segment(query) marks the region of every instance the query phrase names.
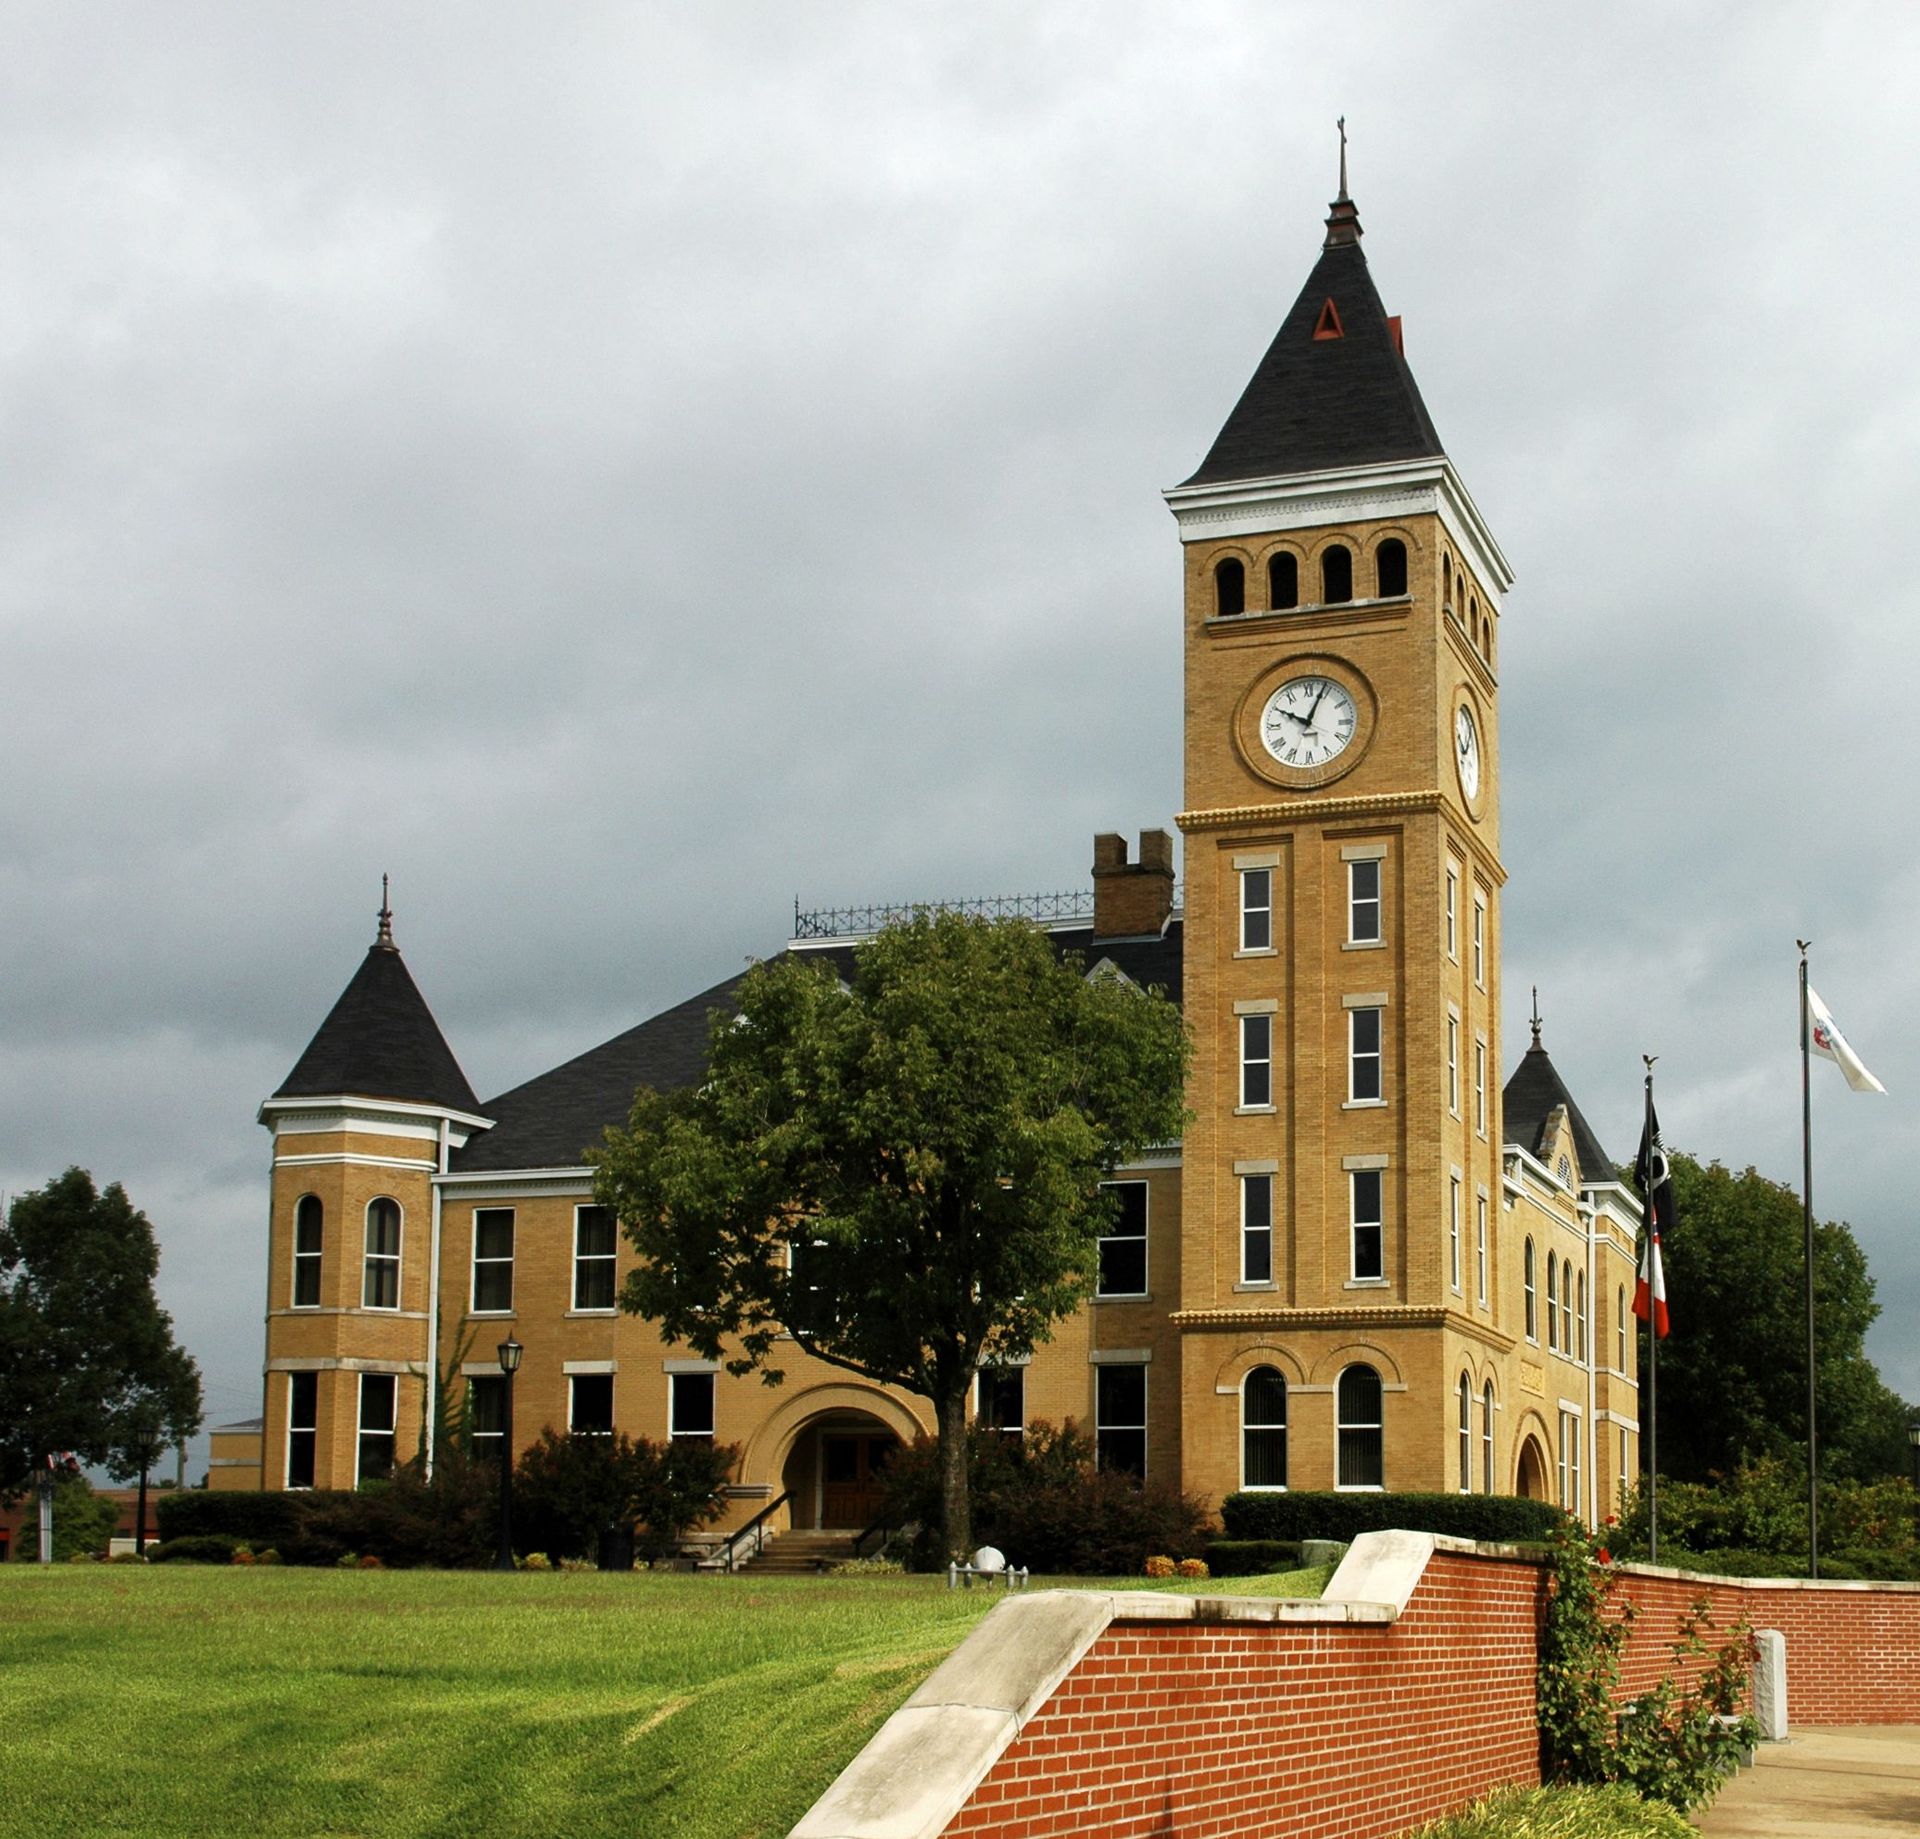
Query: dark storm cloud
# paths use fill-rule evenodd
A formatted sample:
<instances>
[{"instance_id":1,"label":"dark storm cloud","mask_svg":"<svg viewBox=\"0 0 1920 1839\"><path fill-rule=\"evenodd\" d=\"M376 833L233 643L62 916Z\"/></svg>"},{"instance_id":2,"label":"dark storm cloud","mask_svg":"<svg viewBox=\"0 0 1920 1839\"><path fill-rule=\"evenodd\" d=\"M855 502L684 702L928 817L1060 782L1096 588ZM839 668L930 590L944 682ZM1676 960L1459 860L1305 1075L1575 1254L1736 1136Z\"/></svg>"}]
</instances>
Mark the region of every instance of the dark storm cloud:
<instances>
[{"instance_id":1,"label":"dark storm cloud","mask_svg":"<svg viewBox=\"0 0 1920 1839\"><path fill-rule=\"evenodd\" d=\"M1629 10L1581 22L1507 10L1365 9L1331 45L1314 13L1226 4L1195 8L506 8L77 14L13 11L0 116L0 1184L18 1190L77 1160L124 1181L162 1225L166 1295L233 1417L256 1395L265 1138L250 1121L354 967L389 869L409 961L481 1091L503 1088L782 942L791 904L1080 885L1093 830L1163 823L1179 808L1178 550L1156 490L1192 470L1312 262L1344 110L1370 259L1442 433L1521 576L1502 629L1508 1063L1537 980L1557 1061L1615 1154L1632 1149L1640 1052L1659 1052L1669 1140L1785 1176L1797 1166L1792 938L1816 938L1816 980L1894 1096L1820 1090L1822 1208L1854 1219L1890 1309L1876 1348L1893 1382L1920 1393L1920 1259L1902 1174L1919 1077L1912 840L1916 370L1902 320L1918 261L1904 232L1917 26L1904 8Z\"/></svg>"}]
</instances>

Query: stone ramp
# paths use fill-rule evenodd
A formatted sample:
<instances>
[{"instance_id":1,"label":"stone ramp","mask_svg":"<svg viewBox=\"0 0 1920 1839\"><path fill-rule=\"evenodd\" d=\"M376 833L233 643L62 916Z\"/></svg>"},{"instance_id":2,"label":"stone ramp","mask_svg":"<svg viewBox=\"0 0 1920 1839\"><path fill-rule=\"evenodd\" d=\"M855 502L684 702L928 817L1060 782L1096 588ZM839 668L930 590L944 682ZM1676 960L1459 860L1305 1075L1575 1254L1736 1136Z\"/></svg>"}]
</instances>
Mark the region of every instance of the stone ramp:
<instances>
[{"instance_id":1,"label":"stone ramp","mask_svg":"<svg viewBox=\"0 0 1920 1839\"><path fill-rule=\"evenodd\" d=\"M1758 1746L1754 1768L1741 1771L1697 1820L1705 1839L1878 1839L1882 1835L1920 1836L1920 1725L1792 1729L1788 1742Z\"/></svg>"}]
</instances>

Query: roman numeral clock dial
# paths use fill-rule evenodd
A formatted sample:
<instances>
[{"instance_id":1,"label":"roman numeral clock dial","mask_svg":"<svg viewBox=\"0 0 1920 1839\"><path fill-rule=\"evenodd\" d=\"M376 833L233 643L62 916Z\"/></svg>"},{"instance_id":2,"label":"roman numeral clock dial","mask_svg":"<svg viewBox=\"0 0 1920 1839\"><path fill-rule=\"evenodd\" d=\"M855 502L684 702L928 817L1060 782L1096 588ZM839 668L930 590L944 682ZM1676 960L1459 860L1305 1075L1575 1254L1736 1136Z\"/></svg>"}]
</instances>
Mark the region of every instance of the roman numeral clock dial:
<instances>
[{"instance_id":1,"label":"roman numeral clock dial","mask_svg":"<svg viewBox=\"0 0 1920 1839\"><path fill-rule=\"evenodd\" d=\"M1283 767L1312 769L1329 764L1349 747L1358 729L1358 711L1353 696L1343 685L1324 675L1301 675L1281 684L1268 698L1260 716L1259 731L1265 750Z\"/></svg>"}]
</instances>

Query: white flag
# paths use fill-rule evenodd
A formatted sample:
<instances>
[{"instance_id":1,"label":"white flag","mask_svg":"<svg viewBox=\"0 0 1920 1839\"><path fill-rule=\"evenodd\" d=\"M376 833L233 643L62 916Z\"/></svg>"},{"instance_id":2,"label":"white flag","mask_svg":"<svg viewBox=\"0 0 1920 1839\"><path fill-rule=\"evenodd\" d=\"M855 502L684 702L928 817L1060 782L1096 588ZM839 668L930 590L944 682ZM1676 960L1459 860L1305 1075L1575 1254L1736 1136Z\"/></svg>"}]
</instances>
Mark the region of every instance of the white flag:
<instances>
[{"instance_id":1,"label":"white flag","mask_svg":"<svg viewBox=\"0 0 1920 1839\"><path fill-rule=\"evenodd\" d=\"M1885 1093L1885 1088L1860 1059L1815 991L1807 985L1809 1035L1812 1051L1836 1063L1841 1069L1850 1087L1855 1091Z\"/></svg>"}]
</instances>

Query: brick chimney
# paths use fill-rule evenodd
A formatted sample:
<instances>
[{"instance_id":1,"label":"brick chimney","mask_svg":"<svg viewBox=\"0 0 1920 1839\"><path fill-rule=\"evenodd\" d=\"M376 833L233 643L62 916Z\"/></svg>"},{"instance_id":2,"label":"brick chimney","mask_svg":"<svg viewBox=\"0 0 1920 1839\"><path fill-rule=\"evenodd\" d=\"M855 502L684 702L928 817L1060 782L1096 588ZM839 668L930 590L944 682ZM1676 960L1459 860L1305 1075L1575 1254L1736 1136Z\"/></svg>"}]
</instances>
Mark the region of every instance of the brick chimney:
<instances>
[{"instance_id":1,"label":"brick chimney","mask_svg":"<svg viewBox=\"0 0 1920 1839\"><path fill-rule=\"evenodd\" d=\"M1138 864L1129 864L1126 840L1114 832L1097 835L1094 840L1094 931L1097 938L1160 936L1172 909L1174 883L1173 844L1170 833L1156 828L1140 833Z\"/></svg>"}]
</instances>

